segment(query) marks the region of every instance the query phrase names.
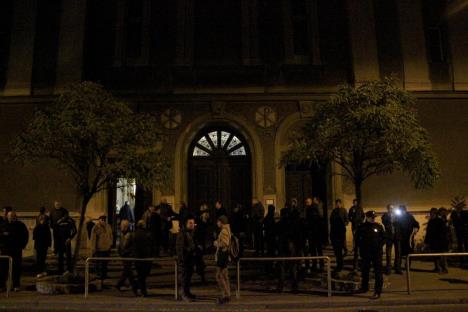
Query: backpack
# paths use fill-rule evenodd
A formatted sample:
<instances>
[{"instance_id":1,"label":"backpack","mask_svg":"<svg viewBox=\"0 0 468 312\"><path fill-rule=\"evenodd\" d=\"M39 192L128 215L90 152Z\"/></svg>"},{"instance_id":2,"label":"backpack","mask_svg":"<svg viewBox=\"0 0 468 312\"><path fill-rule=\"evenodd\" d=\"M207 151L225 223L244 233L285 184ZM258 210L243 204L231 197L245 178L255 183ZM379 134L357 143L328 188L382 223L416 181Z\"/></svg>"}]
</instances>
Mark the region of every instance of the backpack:
<instances>
[{"instance_id":1,"label":"backpack","mask_svg":"<svg viewBox=\"0 0 468 312\"><path fill-rule=\"evenodd\" d=\"M232 235L231 234L230 246L229 244L228 250L231 261L236 261L239 259L240 255L240 249L239 240L236 236Z\"/></svg>"}]
</instances>

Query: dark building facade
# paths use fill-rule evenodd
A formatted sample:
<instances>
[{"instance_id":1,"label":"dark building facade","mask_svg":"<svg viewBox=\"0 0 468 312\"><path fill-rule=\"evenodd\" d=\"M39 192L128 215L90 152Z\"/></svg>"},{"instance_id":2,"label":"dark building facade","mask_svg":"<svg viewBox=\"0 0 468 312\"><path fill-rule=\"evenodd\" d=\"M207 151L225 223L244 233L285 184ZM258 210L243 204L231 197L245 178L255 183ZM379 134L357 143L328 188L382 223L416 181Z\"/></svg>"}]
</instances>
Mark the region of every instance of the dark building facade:
<instances>
[{"instance_id":1,"label":"dark building facade","mask_svg":"<svg viewBox=\"0 0 468 312\"><path fill-rule=\"evenodd\" d=\"M468 151L468 10L463 1L421 0L145 0L2 0L0 6L0 106L2 127L0 148L3 156L8 152L9 143L28 121L35 106L50 103L67 84L85 80L97 81L117 95L126 99L135 110L154 112L170 143L163 147L172 160L172 174L167 187L143 194L136 186L137 207L164 197L174 205L183 200L195 206L220 199L230 208L238 203L248 205L252 197L281 207L288 198L296 197L301 203L307 196L320 196L327 209L335 198L343 198L347 207L353 198L352 188L339 177L330 174L336 166L321 170L292 165L285 168L278 166L282 153L287 149L289 134L314 114L314 104L324 101L342 84L358 84L363 81L391 76L398 78L405 89L415 92L421 121L428 130L441 163L442 179L432 191L413 191L406 177L399 175L374 178L365 185L364 204L366 208L382 208L389 202L406 203L416 210L449 203L451 196L467 193ZM71 210L77 207L78 200L69 177L47 161L41 164L22 168L5 162L0 165L0 196L3 205L12 205L25 214L60 197ZM96 196L90 205L90 216L113 212L116 204L115 191Z\"/></svg>"}]
</instances>

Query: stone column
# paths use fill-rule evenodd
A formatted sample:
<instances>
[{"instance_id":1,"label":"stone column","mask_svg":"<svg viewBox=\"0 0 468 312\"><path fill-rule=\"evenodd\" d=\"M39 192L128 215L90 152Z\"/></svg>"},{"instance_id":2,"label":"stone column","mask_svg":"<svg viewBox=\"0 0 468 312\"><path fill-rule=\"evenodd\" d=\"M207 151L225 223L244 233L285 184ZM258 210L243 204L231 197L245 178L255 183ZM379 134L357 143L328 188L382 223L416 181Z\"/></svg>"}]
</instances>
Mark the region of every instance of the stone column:
<instances>
[{"instance_id":1,"label":"stone column","mask_svg":"<svg viewBox=\"0 0 468 312\"><path fill-rule=\"evenodd\" d=\"M432 89L431 83L429 78L429 74L424 29L422 15L422 7L421 0L401 0L397 2L399 18L401 43L404 66L404 85L407 90L428 90Z\"/></svg>"},{"instance_id":2,"label":"stone column","mask_svg":"<svg viewBox=\"0 0 468 312\"><path fill-rule=\"evenodd\" d=\"M241 13L242 17L242 63L245 65L254 65L259 63L258 54L258 38L257 15L257 0L242 0L241 5L242 9Z\"/></svg>"},{"instance_id":3,"label":"stone column","mask_svg":"<svg viewBox=\"0 0 468 312\"><path fill-rule=\"evenodd\" d=\"M191 66L193 63L193 53L194 31L194 18L193 14L194 7L193 0L177 0L177 28L176 51L176 64L180 66Z\"/></svg>"},{"instance_id":4,"label":"stone column","mask_svg":"<svg viewBox=\"0 0 468 312\"><path fill-rule=\"evenodd\" d=\"M449 35L452 63L454 89L457 91L468 91L468 8L466 8L462 11L453 13L448 16L448 21Z\"/></svg>"},{"instance_id":5,"label":"stone column","mask_svg":"<svg viewBox=\"0 0 468 312\"><path fill-rule=\"evenodd\" d=\"M16 96L19 95L30 95L31 91L31 85L34 50L34 45L36 26L36 16L37 0L15 0L13 3L13 10L12 31L8 69L6 76L6 83L4 91L4 95Z\"/></svg>"},{"instance_id":6,"label":"stone column","mask_svg":"<svg viewBox=\"0 0 468 312\"><path fill-rule=\"evenodd\" d=\"M60 29L58 45L58 52L56 74L56 84L55 91L60 92L68 84L81 81L83 70L83 55L85 31L86 5L87 0L64 0L62 3L62 13L60 19Z\"/></svg>"},{"instance_id":7,"label":"stone column","mask_svg":"<svg viewBox=\"0 0 468 312\"><path fill-rule=\"evenodd\" d=\"M379 69L377 47L375 27L374 16L374 10L372 0L347 0L348 9L349 31L351 52L354 75L355 83L359 84L365 81L370 80L379 79Z\"/></svg>"}]
</instances>

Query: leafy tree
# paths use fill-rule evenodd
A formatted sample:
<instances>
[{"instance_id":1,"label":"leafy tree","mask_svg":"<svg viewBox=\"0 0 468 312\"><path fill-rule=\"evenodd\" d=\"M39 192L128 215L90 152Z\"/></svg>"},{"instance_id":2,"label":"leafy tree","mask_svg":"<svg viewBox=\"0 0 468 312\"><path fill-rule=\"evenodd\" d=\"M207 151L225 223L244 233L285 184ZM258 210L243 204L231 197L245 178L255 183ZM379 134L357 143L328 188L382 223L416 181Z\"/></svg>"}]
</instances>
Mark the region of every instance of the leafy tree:
<instances>
[{"instance_id":1,"label":"leafy tree","mask_svg":"<svg viewBox=\"0 0 468 312\"><path fill-rule=\"evenodd\" d=\"M432 187L439 177L438 162L430 144L427 131L420 125L414 106L415 101L408 92L398 87L392 79L386 79L382 81L370 81L356 87L344 86L327 102L318 105L314 116L294 135L289 149L282 159L283 164L290 162L315 162L319 164L324 162L335 161L342 169L340 174L352 181L355 187L356 197L360 205L362 197L362 185L365 180L374 175L389 175L395 171L400 170L409 175L415 187L419 189Z\"/></svg>"},{"instance_id":2,"label":"leafy tree","mask_svg":"<svg viewBox=\"0 0 468 312\"><path fill-rule=\"evenodd\" d=\"M101 86L92 82L84 82L70 86L53 104L39 107L24 132L18 136L11 154L14 160L21 162L33 162L39 159L53 159L72 176L81 197L81 206L77 240L74 253L73 264L77 261L81 243L81 236L87 205L95 194L106 189L113 182L122 177L134 179L147 188L161 184L167 175L168 163L162 155L161 148L163 137L153 117L148 114L134 112L126 103L114 97Z\"/></svg>"}]
</instances>

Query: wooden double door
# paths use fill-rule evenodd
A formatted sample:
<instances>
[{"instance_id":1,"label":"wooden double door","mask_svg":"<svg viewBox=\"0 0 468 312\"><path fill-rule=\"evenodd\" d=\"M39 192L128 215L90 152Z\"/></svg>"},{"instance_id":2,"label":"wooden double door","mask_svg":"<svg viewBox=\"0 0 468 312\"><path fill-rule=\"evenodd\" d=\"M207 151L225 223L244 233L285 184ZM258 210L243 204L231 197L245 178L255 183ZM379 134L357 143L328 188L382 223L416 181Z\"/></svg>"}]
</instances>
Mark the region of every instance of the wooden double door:
<instances>
[{"instance_id":1,"label":"wooden double door","mask_svg":"<svg viewBox=\"0 0 468 312\"><path fill-rule=\"evenodd\" d=\"M192 144L190 150L188 179L189 199L189 205L197 210L201 204L206 203L212 208L217 200L221 201L228 212L239 203L245 207L249 205L251 201L251 159L249 147L242 135L237 131L233 129L224 127L213 127L202 130Z\"/></svg>"}]
</instances>

